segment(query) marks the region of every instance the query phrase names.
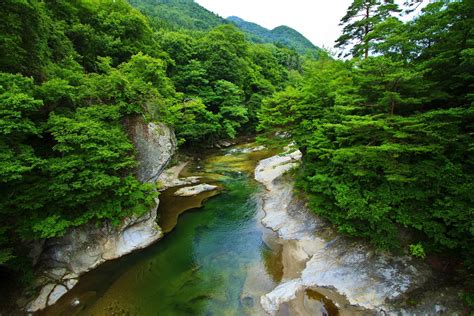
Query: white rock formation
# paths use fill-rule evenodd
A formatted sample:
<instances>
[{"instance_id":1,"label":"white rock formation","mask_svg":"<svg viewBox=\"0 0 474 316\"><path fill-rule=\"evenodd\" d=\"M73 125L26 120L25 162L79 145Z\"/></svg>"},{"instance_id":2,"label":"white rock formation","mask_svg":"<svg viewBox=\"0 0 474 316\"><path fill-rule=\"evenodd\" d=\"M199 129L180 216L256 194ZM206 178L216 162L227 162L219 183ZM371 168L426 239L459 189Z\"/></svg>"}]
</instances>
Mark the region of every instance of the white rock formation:
<instances>
[{"instance_id":1,"label":"white rock formation","mask_svg":"<svg viewBox=\"0 0 474 316\"><path fill-rule=\"evenodd\" d=\"M218 188L218 187L214 185L204 184L200 184L195 186L185 187L181 188L174 193L175 196L179 196L184 197L194 196L204 192L211 191L212 191Z\"/></svg>"},{"instance_id":2,"label":"white rock formation","mask_svg":"<svg viewBox=\"0 0 474 316\"><path fill-rule=\"evenodd\" d=\"M276 315L283 303L290 303L299 295L304 295L304 290L319 288L332 289L335 297L342 294L350 304L376 311L391 309L388 301L399 297L411 289L421 286L430 275L428 267L413 261L410 257L397 257L382 253L376 253L367 245L338 236L326 223L315 216L308 210L304 203L294 197L292 181L282 177L284 173L298 165L302 153L298 152L273 157L260 161L255 171L255 179L265 185L266 191L262 197L263 201L262 206L265 213L262 223L277 233L285 255L290 257L285 260L297 267L285 267L286 270L294 270L292 274L284 273L282 282L272 291L261 297L261 304L268 314ZM297 271L299 261L301 269Z\"/></svg>"},{"instance_id":3,"label":"white rock formation","mask_svg":"<svg viewBox=\"0 0 474 316\"><path fill-rule=\"evenodd\" d=\"M160 239L163 235L161 228L156 224L157 210L159 201L157 199L155 204L144 216L132 216L124 220L118 227L106 222L99 228L93 222L77 228L70 229L63 237L50 239L45 242L39 260L38 265L43 271L44 276L51 280L49 284L44 285L38 297L27 306L27 312L35 312L53 304L77 283L79 276L106 261L118 258L139 249L145 248ZM136 148L139 165L136 171L137 177L143 182L155 182L170 160L176 148L176 140L173 131L164 124L145 123L139 118L129 120L126 124L130 136Z\"/></svg>"},{"instance_id":4,"label":"white rock formation","mask_svg":"<svg viewBox=\"0 0 474 316\"><path fill-rule=\"evenodd\" d=\"M200 182L200 177L196 176L192 176L184 178L179 178L180 173L186 166L189 162L184 162L168 168L159 176L158 180L159 190L162 191L172 187L187 185L196 184Z\"/></svg>"}]
</instances>

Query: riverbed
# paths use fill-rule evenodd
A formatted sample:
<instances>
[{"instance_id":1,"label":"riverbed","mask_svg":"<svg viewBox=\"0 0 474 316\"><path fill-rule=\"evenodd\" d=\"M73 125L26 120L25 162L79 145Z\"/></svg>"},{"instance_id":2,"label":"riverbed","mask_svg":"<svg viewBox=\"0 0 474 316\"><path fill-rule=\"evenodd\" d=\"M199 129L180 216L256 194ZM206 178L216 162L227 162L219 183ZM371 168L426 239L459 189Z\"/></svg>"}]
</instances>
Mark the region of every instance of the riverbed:
<instances>
[{"instance_id":1,"label":"riverbed","mask_svg":"<svg viewBox=\"0 0 474 316\"><path fill-rule=\"evenodd\" d=\"M146 249L107 263L81 277L80 282L53 306L43 311L42 315L266 315L260 304L260 297L274 288L281 280L283 273L281 250L276 247L268 247L274 234L271 230L264 228L261 223L262 213L258 196L263 187L253 180L253 172L258 161L272 154L262 148L254 149L256 145L247 144L233 148L221 150L200 158L183 170L182 176L199 176L203 182L218 185L218 191L207 192L191 197L179 197L172 195L179 187L168 189L160 195L159 223L167 234L161 241ZM325 302L332 314L337 314L330 302ZM313 293L309 297L323 301L322 297Z\"/></svg>"}]
</instances>

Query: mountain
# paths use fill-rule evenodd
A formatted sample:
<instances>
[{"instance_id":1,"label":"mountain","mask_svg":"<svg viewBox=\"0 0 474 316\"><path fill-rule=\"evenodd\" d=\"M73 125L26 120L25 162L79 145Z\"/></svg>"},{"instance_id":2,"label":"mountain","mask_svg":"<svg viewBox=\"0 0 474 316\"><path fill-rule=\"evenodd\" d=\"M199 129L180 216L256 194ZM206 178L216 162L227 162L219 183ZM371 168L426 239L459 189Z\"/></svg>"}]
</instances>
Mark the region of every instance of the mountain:
<instances>
[{"instance_id":1,"label":"mountain","mask_svg":"<svg viewBox=\"0 0 474 316\"><path fill-rule=\"evenodd\" d=\"M198 30L207 30L222 24L228 23L226 20L201 6L192 0L128 0L130 4L137 8L150 18L153 25L159 27L175 30L181 29Z\"/></svg>"},{"instance_id":2,"label":"mountain","mask_svg":"<svg viewBox=\"0 0 474 316\"><path fill-rule=\"evenodd\" d=\"M304 53L308 50L315 50L320 49L312 43L305 37L297 31L287 26L279 26L271 30L265 28L255 23L249 22L235 16L227 17L227 20L234 24L246 33L251 41L259 43L270 43L279 44L293 48L299 52Z\"/></svg>"},{"instance_id":3,"label":"mountain","mask_svg":"<svg viewBox=\"0 0 474 316\"><path fill-rule=\"evenodd\" d=\"M164 28L174 30L184 29L193 30L208 30L222 24L231 23L235 25L245 33L249 40L258 43L271 43L288 47L293 48L300 53L304 53L308 50L315 50L319 49L300 33L293 29L287 26L280 26L272 30L269 30L257 24L246 21L238 17L234 16L225 19L208 10L192 0L128 0L130 4L137 8L150 18L153 26L160 28Z\"/></svg>"}]
</instances>

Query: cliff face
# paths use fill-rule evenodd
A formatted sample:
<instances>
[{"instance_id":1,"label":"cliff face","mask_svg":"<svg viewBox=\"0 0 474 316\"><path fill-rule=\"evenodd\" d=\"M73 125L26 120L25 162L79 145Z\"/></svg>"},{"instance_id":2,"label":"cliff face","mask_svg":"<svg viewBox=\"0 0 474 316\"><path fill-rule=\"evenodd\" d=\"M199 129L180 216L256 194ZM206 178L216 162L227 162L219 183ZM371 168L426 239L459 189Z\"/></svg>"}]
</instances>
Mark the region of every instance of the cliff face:
<instances>
[{"instance_id":1,"label":"cliff face","mask_svg":"<svg viewBox=\"0 0 474 316\"><path fill-rule=\"evenodd\" d=\"M136 174L138 179L143 182L156 182L159 177L171 159L177 147L177 141L173 130L162 123L144 123L141 118L136 117L129 120L125 123L130 137L133 142L137 152L137 158L139 164L136 170Z\"/></svg>"},{"instance_id":2,"label":"cliff face","mask_svg":"<svg viewBox=\"0 0 474 316\"><path fill-rule=\"evenodd\" d=\"M37 265L44 277L41 281L43 286L38 297L28 305L27 312L35 312L53 304L77 283L80 275L96 267L105 261L115 259L136 250L144 248L161 238L163 234L161 229L156 223L157 210L159 202L157 198L155 205L142 217L134 216L125 219L119 227L106 222L101 228L92 223L70 230L65 236L48 240L41 245ZM135 146L139 164L136 170L137 178L143 182L155 182L170 160L176 149L176 140L173 130L163 124L146 123L139 117L128 120L125 124L131 139Z\"/></svg>"}]
</instances>

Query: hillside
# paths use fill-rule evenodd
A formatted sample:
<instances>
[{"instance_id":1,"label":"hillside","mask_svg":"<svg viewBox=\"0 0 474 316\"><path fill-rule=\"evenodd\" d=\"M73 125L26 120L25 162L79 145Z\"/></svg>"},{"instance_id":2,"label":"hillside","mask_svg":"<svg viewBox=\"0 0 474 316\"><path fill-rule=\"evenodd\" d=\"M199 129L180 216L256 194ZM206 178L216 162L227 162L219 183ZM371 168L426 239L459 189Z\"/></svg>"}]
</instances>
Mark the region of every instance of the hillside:
<instances>
[{"instance_id":1,"label":"hillside","mask_svg":"<svg viewBox=\"0 0 474 316\"><path fill-rule=\"evenodd\" d=\"M269 30L255 23L249 22L235 16L231 16L226 19L231 22L245 32L248 36L250 40L259 43L272 43L287 46L293 48L299 52L304 53L308 50L319 49L301 34L295 30L287 26L279 26L271 30Z\"/></svg>"},{"instance_id":2,"label":"hillside","mask_svg":"<svg viewBox=\"0 0 474 316\"><path fill-rule=\"evenodd\" d=\"M245 33L250 41L257 43L271 43L288 47L293 48L300 53L304 53L308 50L319 49L301 34L292 28L285 26L280 26L272 30L269 30L255 23L248 22L238 17L234 16L224 19L208 10L192 0L129 0L130 4L137 8L143 13L149 17L152 25L158 28L163 28L171 30L177 30L181 29L205 31L215 27L219 25L231 23L235 25Z\"/></svg>"},{"instance_id":3,"label":"hillside","mask_svg":"<svg viewBox=\"0 0 474 316\"><path fill-rule=\"evenodd\" d=\"M137 8L145 14L150 17L153 25L158 27L175 30L181 29L198 30L208 30L219 25L227 23L226 20L213 13L191 0L129 0L130 4Z\"/></svg>"}]
</instances>

